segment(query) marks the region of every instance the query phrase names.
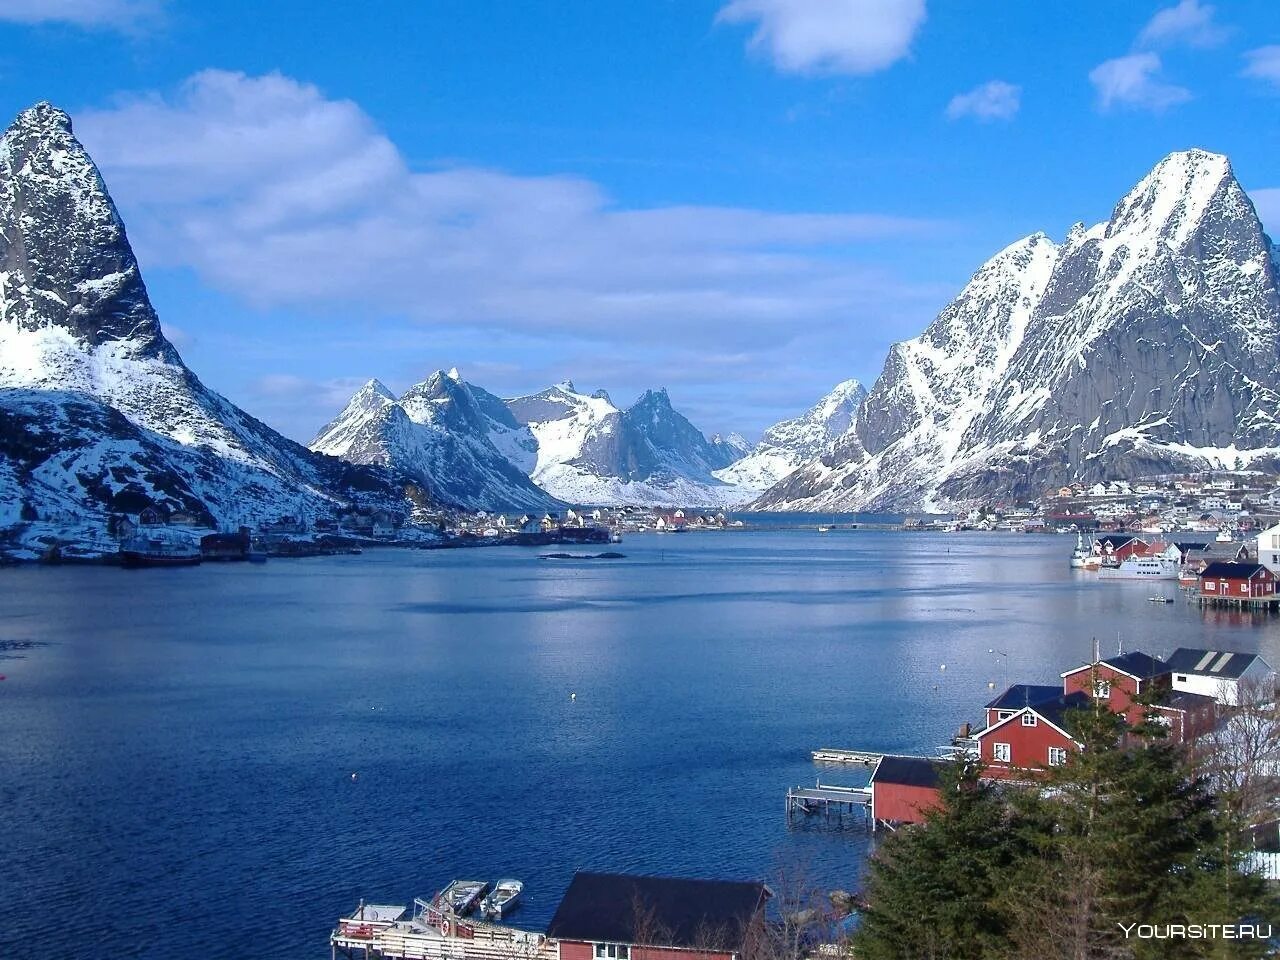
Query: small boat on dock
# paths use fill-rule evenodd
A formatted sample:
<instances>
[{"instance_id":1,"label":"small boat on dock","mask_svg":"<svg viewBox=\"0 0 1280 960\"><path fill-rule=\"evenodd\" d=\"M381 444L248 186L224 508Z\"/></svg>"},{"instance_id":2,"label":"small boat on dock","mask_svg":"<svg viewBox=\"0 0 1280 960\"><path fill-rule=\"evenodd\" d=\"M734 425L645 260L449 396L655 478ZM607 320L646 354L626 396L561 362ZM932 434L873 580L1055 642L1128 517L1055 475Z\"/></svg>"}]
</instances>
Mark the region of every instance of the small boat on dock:
<instances>
[{"instance_id":1,"label":"small boat on dock","mask_svg":"<svg viewBox=\"0 0 1280 960\"><path fill-rule=\"evenodd\" d=\"M487 882L470 880L455 880L435 897L437 905L449 909L458 917L467 916L476 908L489 886Z\"/></svg>"},{"instance_id":2,"label":"small boat on dock","mask_svg":"<svg viewBox=\"0 0 1280 960\"><path fill-rule=\"evenodd\" d=\"M484 917L501 918L515 909L522 894L524 885L520 880L508 878L499 880L495 883L493 891L481 901L480 910Z\"/></svg>"}]
</instances>

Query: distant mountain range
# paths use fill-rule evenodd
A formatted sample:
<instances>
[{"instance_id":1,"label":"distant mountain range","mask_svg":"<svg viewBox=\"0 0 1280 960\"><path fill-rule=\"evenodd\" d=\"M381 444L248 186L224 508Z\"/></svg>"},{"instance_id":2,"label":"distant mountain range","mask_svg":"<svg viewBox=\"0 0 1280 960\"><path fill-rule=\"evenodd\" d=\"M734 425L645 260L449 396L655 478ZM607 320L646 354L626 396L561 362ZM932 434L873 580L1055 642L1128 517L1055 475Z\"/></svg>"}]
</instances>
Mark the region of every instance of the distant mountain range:
<instances>
[{"instance_id":1,"label":"distant mountain range","mask_svg":"<svg viewBox=\"0 0 1280 960\"><path fill-rule=\"evenodd\" d=\"M0 546L14 553L39 550L48 531L103 530L110 512L136 512L149 502L219 523L265 519L302 510L326 510L363 504L401 508L402 487L392 475L316 454L275 432L203 385L163 334L120 219L96 167L73 134L69 116L46 102L23 111L0 139Z\"/></svg>"},{"instance_id":2,"label":"distant mountain range","mask_svg":"<svg viewBox=\"0 0 1280 960\"><path fill-rule=\"evenodd\" d=\"M708 438L673 408L666 390L648 390L625 410L615 406L605 391L583 394L567 381L530 396L502 399L462 379L457 371L438 371L397 398L376 380L365 385L311 443L311 449L356 463L387 467L421 484L434 497L471 508L541 509L563 504L729 506L748 499L780 476L785 463L799 464L820 449L820 437L849 421L847 388L828 410L820 405L803 418L775 426L758 461L740 476L729 473L755 455L752 446L739 436Z\"/></svg>"},{"instance_id":3,"label":"distant mountain range","mask_svg":"<svg viewBox=\"0 0 1280 960\"><path fill-rule=\"evenodd\" d=\"M895 345L853 425L831 448L767 490L751 506L771 510L944 509L978 500L1035 496L1062 484L1216 468L1276 469L1280 456L1280 297L1277 290L1277 253L1225 157L1194 149L1166 157L1117 204L1109 220L1089 228L1077 223L1060 244L1039 233L1015 243L984 264L957 297L919 337Z\"/></svg>"}]
</instances>

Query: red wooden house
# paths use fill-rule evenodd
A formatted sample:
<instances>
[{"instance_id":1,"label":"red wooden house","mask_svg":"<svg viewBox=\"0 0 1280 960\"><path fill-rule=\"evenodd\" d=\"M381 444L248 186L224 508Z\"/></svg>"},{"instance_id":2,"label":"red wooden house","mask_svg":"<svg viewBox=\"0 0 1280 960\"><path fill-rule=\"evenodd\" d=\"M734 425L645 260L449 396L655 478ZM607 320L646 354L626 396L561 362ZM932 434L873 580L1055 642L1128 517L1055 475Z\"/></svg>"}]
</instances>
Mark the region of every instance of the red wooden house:
<instances>
[{"instance_id":1,"label":"red wooden house","mask_svg":"<svg viewBox=\"0 0 1280 960\"><path fill-rule=\"evenodd\" d=\"M764 922L764 910L771 893L763 883L681 879L581 872L576 872L548 927L547 936L559 942L559 960L738 960L753 953Z\"/></svg>"},{"instance_id":2,"label":"red wooden house","mask_svg":"<svg viewBox=\"0 0 1280 960\"><path fill-rule=\"evenodd\" d=\"M1069 710L1086 708L1092 703L1088 695L1078 692L1067 695L1054 688L1054 698L1022 707L973 735L984 770L984 775L991 778L1022 780L1039 778L1047 768L1064 764L1070 751L1079 750L1079 744L1067 733L1065 715Z\"/></svg>"},{"instance_id":3,"label":"red wooden house","mask_svg":"<svg viewBox=\"0 0 1280 960\"><path fill-rule=\"evenodd\" d=\"M939 778L940 761L919 757L885 755L878 761L870 779L871 799L871 816L874 821L894 824L922 822L926 813L940 805Z\"/></svg>"},{"instance_id":4,"label":"red wooden house","mask_svg":"<svg viewBox=\"0 0 1280 960\"><path fill-rule=\"evenodd\" d=\"M1243 600L1275 597L1276 592L1276 577L1267 567L1257 563L1233 561L1218 561L1210 563L1200 571L1198 583L1200 596L1224 599Z\"/></svg>"},{"instance_id":5,"label":"red wooden house","mask_svg":"<svg viewBox=\"0 0 1280 960\"><path fill-rule=\"evenodd\" d=\"M1131 726L1143 721L1145 710L1133 701L1136 696L1155 690L1167 690L1170 685L1170 676L1166 665L1160 660L1141 652L1136 651L1081 666L1061 674L1064 694L1082 692L1105 702L1112 711L1123 715Z\"/></svg>"}]
</instances>

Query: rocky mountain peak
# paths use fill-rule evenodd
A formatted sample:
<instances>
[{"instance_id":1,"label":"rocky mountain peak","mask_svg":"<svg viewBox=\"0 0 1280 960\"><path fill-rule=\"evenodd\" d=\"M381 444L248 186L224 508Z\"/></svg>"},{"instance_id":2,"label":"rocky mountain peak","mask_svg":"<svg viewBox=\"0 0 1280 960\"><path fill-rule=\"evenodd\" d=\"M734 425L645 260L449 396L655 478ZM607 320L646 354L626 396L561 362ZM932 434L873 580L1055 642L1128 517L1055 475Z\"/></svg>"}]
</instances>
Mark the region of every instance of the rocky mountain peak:
<instances>
[{"instance_id":1,"label":"rocky mountain peak","mask_svg":"<svg viewBox=\"0 0 1280 960\"><path fill-rule=\"evenodd\" d=\"M68 115L45 101L24 110L0 137L0 319L29 334L57 327L88 348L110 344L124 356L157 357L177 364L177 353L164 338L120 218L95 164L74 135Z\"/></svg>"},{"instance_id":2,"label":"rocky mountain peak","mask_svg":"<svg viewBox=\"0 0 1280 960\"><path fill-rule=\"evenodd\" d=\"M1173 152L1159 162L1115 207L1106 230L1107 238L1129 235L1157 235L1176 244L1181 244L1201 220L1228 199L1243 195L1227 157L1198 149Z\"/></svg>"},{"instance_id":3,"label":"rocky mountain peak","mask_svg":"<svg viewBox=\"0 0 1280 960\"><path fill-rule=\"evenodd\" d=\"M72 135L73 131L71 119L67 113L48 101L41 100L20 112L9 128L10 132L19 131L25 134L46 137L57 134Z\"/></svg>"}]
</instances>

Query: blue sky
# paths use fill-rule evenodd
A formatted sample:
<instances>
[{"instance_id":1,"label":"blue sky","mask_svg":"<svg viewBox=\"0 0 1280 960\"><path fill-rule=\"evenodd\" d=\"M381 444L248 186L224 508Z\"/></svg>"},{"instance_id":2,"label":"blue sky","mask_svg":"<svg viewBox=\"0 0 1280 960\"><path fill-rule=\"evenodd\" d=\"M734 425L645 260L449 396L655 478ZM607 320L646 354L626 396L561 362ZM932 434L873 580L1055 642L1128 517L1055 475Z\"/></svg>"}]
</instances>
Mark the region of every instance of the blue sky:
<instances>
[{"instance_id":1,"label":"blue sky","mask_svg":"<svg viewBox=\"0 0 1280 960\"><path fill-rule=\"evenodd\" d=\"M566 377L625 402L647 386L663 386L702 429L748 433L801 410L845 377L875 380L890 342L916 335L989 255L1036 229L1060 239L1074 221L1097 222L1163 154L1192 145L1226 153L1274 233L1280 233L1280 21L1271 2L938 3L919 0L588 0L551 4L439 0L384 4L154 0L0 0L0 112L11 115L39 98L64 106L102 170L128 225L164 325L202 379L286 433L304 440L370 375L402 389L437 368L460 367L467 378L501 394L531 391Z\"/></svg>"}]
</instances>

